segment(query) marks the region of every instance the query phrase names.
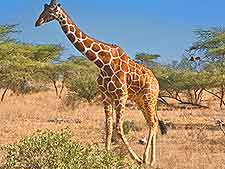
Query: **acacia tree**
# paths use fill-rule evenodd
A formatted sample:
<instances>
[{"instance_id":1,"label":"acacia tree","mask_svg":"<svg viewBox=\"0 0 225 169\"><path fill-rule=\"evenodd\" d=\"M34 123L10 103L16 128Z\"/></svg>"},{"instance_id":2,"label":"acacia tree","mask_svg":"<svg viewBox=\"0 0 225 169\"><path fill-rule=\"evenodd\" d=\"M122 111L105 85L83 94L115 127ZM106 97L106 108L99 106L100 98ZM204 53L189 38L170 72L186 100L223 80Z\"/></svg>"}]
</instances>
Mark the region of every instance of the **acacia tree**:
<instances>
[{"instance_id":1,"label":"acacia tree","mask_svg":"<svg viewBox=\"0 0 225 169\"><path fill-rule=\"evenodd\" d=\"M58 58L60 52L62 48L57 45L34 45L30 44L18 43L14 41L9 38L9 33L15 32L15 26L11 26L5 25L7 26L0 26L0 36L1 40L0 47L0 88L4 89L1 99L3 101L6 93L9 88L15 91L19 84L23 81L28 80L33 80L34 74L37 70L42 70L47 65L45 64L51 63Z\"/></svg>"},{"instance_id":2,"label":"acacia tree","mask_svg":"<svg viewBox=\"0 0 225 169\"><path fill-rule=\"evenodd\" d=\"M160 86L160 95L161 101L162 101L167 104L168 104L165 99L166 98L170 98L174 99L180 103L185 104L189 104L201 107L206 107L202 104L203 92L206 90L211 88L214 84L214 79L210 78L211 74L204 68L203 67L200 71L196 70L195 65L191 63L191 61L187 58L185 58L180 61L172 65L161 65L159 64L153 68L153 72L154 72L159 82Z\"/></svg>"},{"instance_id":3,"label":"acacia tree","mask_svg":"<svg viewBox=\"0 0 225 169\"><path fill-rule=\"evenodd\" d=\"M16 25L0 25L0 44L3 43L7 42L8 41L13 41L12 37L11 39L9 35L12 33L15 33L19 31L17 30L16 29Z\"/></svg>"},{"instance_id":4,"label":"acacia tree","mask_svg":"<svg viewBox=\"0 0 225 169\"><path fill-rule=\"evenodd\" d=\"M220 107L222 107L222 105L225 105L224 99L225 95L225 32L224 28L213 28L205 30L201 29L195 31L197 37L197 41L193 43L189 50L190 53L196 53L200 55L204 58L207 63L203 67L211 74L209 78L214 79L214 83L212 87L217 88L220 90L215 92L214 92L208 89L207 92L215 96L220 99Z\"/></svg>"},{"instance_id":5,"label":"acacia tree","mask_svg":"<svg viewBox=\"0 0 225 169\"><path fill-rule=\"evenodd\" d=\"M138 63L142 64L148 67L152 67L158 64L157 63L155 60L161 56L157 54L141 53L137 53L135 57L135 61Z\"/></svg>"}]
</instances>

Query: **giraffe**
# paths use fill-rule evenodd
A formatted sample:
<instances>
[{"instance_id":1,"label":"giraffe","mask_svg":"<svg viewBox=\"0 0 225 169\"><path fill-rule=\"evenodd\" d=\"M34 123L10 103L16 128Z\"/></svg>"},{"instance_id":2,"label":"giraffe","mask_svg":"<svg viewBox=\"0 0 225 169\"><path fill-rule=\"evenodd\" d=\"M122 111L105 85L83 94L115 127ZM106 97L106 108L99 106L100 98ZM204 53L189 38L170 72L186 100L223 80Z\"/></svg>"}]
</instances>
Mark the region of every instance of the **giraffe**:
<instances>
[{"instance_id":1,"label":"giraffe","mask_svg":"<svg viewBox=\"0 0 225 169\"><path fill-rule=\"evenodd\" d=\"M57 4L56 0L51 0L50 4L45 4L44 9L37 20L35 26L37 27L56 19L69 40L74 46L79 51L91 61L96 64L100 71L97 83L102 96L102 102L103 102L106 119L106 137L105 146L108 151L111 149L111 144L113 125L113 109L116 109L116 128L118 136L121 138L132 158L138 162L153 165L155 162L155 151L156 137L159 119L157 115L156 108L159 90L159 85L157 80L152 71L141 65L136 63L128 57L128 55L124 52L122 48L116 45L108 44L97 40L82 32L66 13L59 3ZM125 110L125 104L128 99L134 101L138 107L143 113L149 128L149 133L143 157L143 159L136 154L130 146L124 134L123 125ZM149 158L149 153L150 155L150 161Z\"/></svg>"}]
</instances>

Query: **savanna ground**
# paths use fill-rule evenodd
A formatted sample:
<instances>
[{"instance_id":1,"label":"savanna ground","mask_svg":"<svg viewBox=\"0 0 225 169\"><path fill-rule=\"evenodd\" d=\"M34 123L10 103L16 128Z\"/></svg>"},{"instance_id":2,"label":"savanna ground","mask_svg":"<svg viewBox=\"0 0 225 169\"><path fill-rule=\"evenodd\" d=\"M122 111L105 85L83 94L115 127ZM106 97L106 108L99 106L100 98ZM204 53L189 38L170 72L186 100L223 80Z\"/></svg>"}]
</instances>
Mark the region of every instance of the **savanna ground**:
<instances>
[{"instance_id":1,"label":"savanna ground","mask_svg":"<svg viewBox=\"0 0 225 169\"><path fill-rule=\"evenodd\" d=\"M83 144L98 144L104 146L104 136L105 118L103 108L101 104L93 103L83 103L77 104L73 110L65 106L62 100L56 98L53 91L47 91L29 95L22 96L8 95L4 102L0 104L0 146L17 142L23 137L31 134L40 129L49 129L55 131L65 128L68 128L72 131L74 140L78 143ZM212 105L210 109L171 109L171 110L160 107L158 112L159 116L177 126L170 129L168 134L164 136L158 135L157 146L157 168L164 169L225 169L225 137L222 132L216 126L216 119L224 119L225 110L217 108L212 100L209 104ZM143 145L138 144L138 140L146 136L148 132L145 123L145 121L140 111L135 108L128 106L126 113L126 119L134 122L138 130L131 132L127 136L134 150L140 155L142 155L144 149ZM210 129L206 126L214 126L214 129ZM120 152L124 149L119 147ZM114 149L118 148L115 144ZM197 126L192 128L189 126ZM0 157L2 161L2 153Z\"/></svg>"}]
</instances>

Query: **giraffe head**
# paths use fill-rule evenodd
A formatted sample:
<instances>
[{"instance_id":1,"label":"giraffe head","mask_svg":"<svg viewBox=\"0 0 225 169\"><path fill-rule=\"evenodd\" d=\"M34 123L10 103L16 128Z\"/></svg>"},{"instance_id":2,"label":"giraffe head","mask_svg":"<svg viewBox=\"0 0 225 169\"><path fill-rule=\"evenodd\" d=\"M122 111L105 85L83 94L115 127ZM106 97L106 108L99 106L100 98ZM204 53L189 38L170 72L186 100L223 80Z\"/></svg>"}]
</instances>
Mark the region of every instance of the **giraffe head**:
<instances>
[{"instance_id":1,"label":"giraffe head","mask_svg":"<svg viewBox=\"0 0 225 169\"><path fill-rule=\"evenodd\" d=\"M41 26L42 24L47 23L56 19L58 19L59 16L60 4L58 4L57 5L56 0L51 0L50 4L49 5L47 4L44 5L44 9L37 20L35 24L36 28L37 26Z\"/></svg>"}]
</instances>

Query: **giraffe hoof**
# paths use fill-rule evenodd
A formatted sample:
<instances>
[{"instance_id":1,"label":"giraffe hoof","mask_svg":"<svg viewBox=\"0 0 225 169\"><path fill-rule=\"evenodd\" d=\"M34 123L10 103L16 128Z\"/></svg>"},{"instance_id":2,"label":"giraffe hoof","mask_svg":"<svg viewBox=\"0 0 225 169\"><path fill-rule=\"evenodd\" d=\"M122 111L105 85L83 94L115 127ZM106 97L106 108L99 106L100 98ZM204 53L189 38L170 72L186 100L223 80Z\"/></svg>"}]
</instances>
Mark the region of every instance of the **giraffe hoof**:
<instances>
[{"instance_id":1,"label":"giraffe hoof","mask_svg":"<svg viewBox=\"0 0 225 169\"><path fill-rule=\"evenodd\" d=\"M143 164L147 166L154 167L155 162L151 162L151 164L149 161L143 160Z\"/></svg>"}]
</instances>

